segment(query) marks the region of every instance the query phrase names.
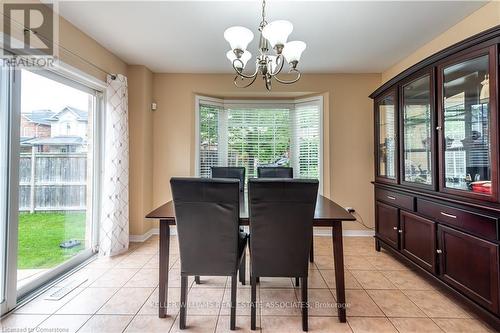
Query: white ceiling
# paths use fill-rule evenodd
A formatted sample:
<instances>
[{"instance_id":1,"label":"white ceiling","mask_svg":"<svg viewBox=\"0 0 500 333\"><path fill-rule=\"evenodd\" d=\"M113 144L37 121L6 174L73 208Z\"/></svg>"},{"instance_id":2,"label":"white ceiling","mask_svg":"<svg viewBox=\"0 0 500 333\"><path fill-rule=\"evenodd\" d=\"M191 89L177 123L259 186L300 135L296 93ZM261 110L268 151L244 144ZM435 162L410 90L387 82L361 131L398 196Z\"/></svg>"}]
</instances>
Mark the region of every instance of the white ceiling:
<instances>
[{"instance_id":1,"label":"white ceiling","mask_svg":"<svg viewBox=\"0 0 500 333\"><path fill-rule=\"evenodd\" d=\"M123 1L59 2L59 12L68 20L128 63L145 65L155 72L184 73L229 73L232 69L225 55L230 45L223 39L223 31L231 25L242 25L248 27L257 35L257 27L260 21L261 1L234 1L143 1L127 2ZM288 40L303 40L308 44L299 65L304 72L328 73L382 72L486 3L475 1L397 1L343 2L317 1L268 1L267 10L268 22L278 19L287 19L293 23L295 29ZM258 41L256 37L249 47L250 52L256 54Z\"/></svg>"}]
</instances>

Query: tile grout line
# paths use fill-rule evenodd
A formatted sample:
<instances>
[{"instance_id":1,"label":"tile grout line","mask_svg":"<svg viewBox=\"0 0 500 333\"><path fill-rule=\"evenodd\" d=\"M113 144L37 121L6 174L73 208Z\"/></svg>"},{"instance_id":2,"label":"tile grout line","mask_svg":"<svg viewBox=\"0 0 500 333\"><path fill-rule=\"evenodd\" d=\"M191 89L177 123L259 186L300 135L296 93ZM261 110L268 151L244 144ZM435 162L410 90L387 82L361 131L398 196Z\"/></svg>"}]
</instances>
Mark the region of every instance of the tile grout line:
<instances>
[{"instance_id":1,"label":"tile grout line","mask_svg":"<svg viewBox=\"0 0 500 333\"><path fill-rule=\"evenodd\" d=\"M90 315L90 318L75 332L79 332L85 325L86 324L96 316L100 309L102 309L103 306L108 303L111 298L115 296L118 292L119 291L124 288L125 284L129 282L132 278L134 276L138 273L141 268L139 268L136 273L135 273L126 281L124 283L121 287L118 287L116 291L97 309L94 313ZM127 257L131 255L130 254L123 258L122 261ZM84 289L90 289L91 287L89 286ZM127 325L131 322L131 319L130 321ZM116 267L116 266L117 265L113 266Z\"/></svg>"},{"instance_id":2,"label":"tile grout line","mask_svg":"<svg viewBox=\"0 0 500 333\"><path fill-rule=\"evenodd\" d=\"M222 306L224 302L224 298L226 293L227 287L228 278L226 276L226 280L224 286L224 290L222 294L222 298L219 307L218 315L217 316L215 325L214 329L214 333L216 333L219 322ZM240 281L237 281L237 285L239 282Z\"/></svg>"},{"instance_id":3,"label":"tile grout line","mask_svg":"<svg viewBox=\"0 0 500 333\"><path fill-rule=\"evenodd\" d=\"M143 307L154 292L156 289L156 287L154 287L151 292L146 298L144 302L143 302L141 306L139 306L136 312L132 317L131 319L125 327L122 332L125 332L126 330L130 325L134 319L135 319L142 308ZM168 299L167 302L168 304Z\"/></svg>"},{"instance_id":4,"label":"tile grout line","mask_svg":"<svg viewBox=\"0 0 500 333\"><path fill-rule=\"evenodd\" d=\"M51 317L55 316L57 311L58 311L64 306L68 303L74 298L84 291L85 289L86 288L82 288L80 292L75 295L70 299L68 299L66 303L64 303L54 311L52 313L48 314L48 317L46 318L35 327L35 329L40 327L40 325L41 325L51 318ZM26 306L28 304L27 302ZM45 314L40 314L43 315ZM14 312L13 314L15 314Z\"/></svg>"},{"instance_id":5,"label":"tile grout line","mask_svg":"<svg viewBox=\"0 0 500 333\"><path fill-rule=\"evenodd\" d=\"M258 303L256 299L256 304L259 304L259 331L262 333L263 329L262 324L262 316L263 318L262 311L262 302L261 289L260 284L255 288L257 288L256 293L258 292ZM256 312L257 314L257 311Z\"/></svg>"},{"instance_id":6,"label":"tile grout line","mask_svg":"<svg viewBox=\"0 0 500 333\"><path fill-rule=\"evenodd\" d=\"M89 288L91 284L92 284L105 274L110 270L113 269L113 265L111 268L106 268L101 274L97 276L95 280L91 282L88 286L81 288L81 291L73 296L73 297L69 299L59 307L40 323L34 328L39 328L40 326L41 325L52 317L56 315L57 311L61 310L62 308L79 295L85 290ZM87 267L94 261L92 261L75 272L76 273L86 268L91 269L99 269L98 267L92 268L93 267ZM91 316L77 329L77 331L81 329L93 316L93 314L84 314L82 315L87 315ZM122 259L120 260L124 260L129 254ZM71 277L69 276L68 275L67 279ZM24 305L24 306L28 304L28 303ZM94 259L97 260L98 258Z\"/></svg>"}]
</instances>

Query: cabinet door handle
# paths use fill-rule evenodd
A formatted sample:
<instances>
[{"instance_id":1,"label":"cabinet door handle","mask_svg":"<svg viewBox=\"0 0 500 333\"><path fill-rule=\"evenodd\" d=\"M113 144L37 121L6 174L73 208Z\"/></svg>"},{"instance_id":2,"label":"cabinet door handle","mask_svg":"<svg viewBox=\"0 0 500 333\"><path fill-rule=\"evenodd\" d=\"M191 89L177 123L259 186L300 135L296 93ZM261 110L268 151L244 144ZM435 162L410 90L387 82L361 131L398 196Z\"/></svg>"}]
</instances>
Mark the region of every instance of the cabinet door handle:
<instances>
[{"instance_id":1,"label":"cabinet door handle","mask_svg":"<svg viewBox=\"0 0 500 333\"><path fill-rule=\"evenodd\" d=\"M442 129L442 127L441 126L437 126L436 129L437 131L438 129L438 131Z\"/></svg>"},{"instance_id":2,"label":"cabinet door handle","mask_svg":"<svg viewBox=\"0 0 500 333\"><path fill-rule=\"evenodd\" d=\"M436 251L438 254L442 254L442 250L441 249L437 249Z\"/></svg>"},{"instance_id":3,"label":"cabinet door handle","mask_svg":"<svg viewBox=\"0 0 500 333\"><path fill-rule=\"evenodd\" d=\"M440 214L446 217L452 218L454 219L458 218L454 215L443 212L440 212Z\"/></svg>"},{"instance_id":4,"label":"cabinet door handle","mask_svg":"<svg viewBox=\"0 0 500 333\"><path fill-rule=\"evenodd\" d=\"M398 230L398 233L402 233L403 232L400 228L400 230Z\"/></svg>"},{"instance_id":5,"label":"cabinet door handle","mask_svg":"<svg viewBox=\"0 0 500 333\"><path fill-rule=\"evenodd\" d=\"M397 227L393 227L393 230L398 230L398 228Z\"/></svg>"},{"instance_id":6,"label":"cabinet door handle","mask_svg":"<svg viewBox=\"0 0 500 333\"><path fill-rule=\"evenodd\" d=\"M396 200L396 197L388 195L387 194L387 198L391 200Z\"/></svg>"}]
</instances>

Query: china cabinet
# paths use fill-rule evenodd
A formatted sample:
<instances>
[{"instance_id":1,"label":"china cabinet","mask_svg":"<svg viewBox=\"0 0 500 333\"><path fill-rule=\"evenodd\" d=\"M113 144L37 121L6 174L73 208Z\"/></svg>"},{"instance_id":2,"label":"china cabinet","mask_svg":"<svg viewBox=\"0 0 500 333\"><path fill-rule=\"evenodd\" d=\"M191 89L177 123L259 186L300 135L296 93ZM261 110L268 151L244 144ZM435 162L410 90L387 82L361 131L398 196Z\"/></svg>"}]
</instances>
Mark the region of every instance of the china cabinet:
<instances>
[{"instance_id":1,"label":"china cabinet","mask_svg":"<svg viewBox=\"0 0 500 333\"><path fill-rule=\"evenodd\" d=\"M499 255L500 235L499 156L498 81L500 25L436 53L394 77L369 96L374 99L375 209L375 228L376 250L384 248L428 277L471 306L473 310L495 327L500 329L500 296Z\"/></svg>"}]
</instances>

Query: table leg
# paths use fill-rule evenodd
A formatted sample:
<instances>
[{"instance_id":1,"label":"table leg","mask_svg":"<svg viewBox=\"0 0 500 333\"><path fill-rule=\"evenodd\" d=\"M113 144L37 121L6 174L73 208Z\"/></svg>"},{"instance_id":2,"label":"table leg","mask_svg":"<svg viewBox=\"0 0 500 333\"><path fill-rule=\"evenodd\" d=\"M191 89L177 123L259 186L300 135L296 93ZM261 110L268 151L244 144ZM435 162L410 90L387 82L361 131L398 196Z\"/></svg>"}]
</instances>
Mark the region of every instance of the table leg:
<instances>
[{"instance_id":1,"label":"table leg","mask_svg":"<svg viewBox=\"0 0 500 333\"><path fill-rule=\"evenodd\" d=\"M346 311L345 290L344 269L343 250L342 227L342 221L337 221L333 223L332 230L332 234L333 248L335 272L336 288L336 294L338 311L339 321L345 323L346 321Z\"/></svg>"},{"instance_id":2,"label":"table leg","mask_svg":"<svg viewBox=\"0 0 500 333\"><path fill-rule=\"evenodd\" d=\"M159 251L159 318L165 318L167 314L168 294L168 281L169 259L170 228L167 221L160 221Z\"/></svg>"}]
</instances>

